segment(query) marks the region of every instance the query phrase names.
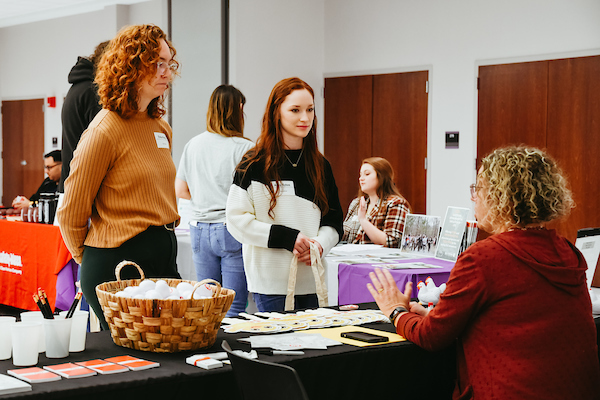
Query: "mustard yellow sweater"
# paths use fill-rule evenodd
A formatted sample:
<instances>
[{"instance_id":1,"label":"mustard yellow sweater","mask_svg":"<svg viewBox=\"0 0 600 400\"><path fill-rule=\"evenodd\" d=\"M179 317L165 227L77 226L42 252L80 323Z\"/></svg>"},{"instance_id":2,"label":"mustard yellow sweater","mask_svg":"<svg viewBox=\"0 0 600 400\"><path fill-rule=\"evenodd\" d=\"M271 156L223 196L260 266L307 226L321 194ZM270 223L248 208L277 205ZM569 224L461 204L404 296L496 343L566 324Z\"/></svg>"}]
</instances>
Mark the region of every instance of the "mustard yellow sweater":
<instances>
[{"instance_id":1,"label":"mustard yellow sweater","mask_svg":"<svg viewBox=\"0 0 600 400\"><path fill-rule=\"evenodd\" d=\"M179 218L174 187L176 171L171 155L172 133L170 126L162 119L152 119L145 113L140 113L128 120L123 119L116 113L103 109L96 116L82 136L71 163L71 172L65 183L65 197L57 216L65 243L75 260L80 264L84 245L101 248L115 248L153 225L161 225L173 222ZM88 218L92 219L88 229Z\"/></svg>"}]
</instances>

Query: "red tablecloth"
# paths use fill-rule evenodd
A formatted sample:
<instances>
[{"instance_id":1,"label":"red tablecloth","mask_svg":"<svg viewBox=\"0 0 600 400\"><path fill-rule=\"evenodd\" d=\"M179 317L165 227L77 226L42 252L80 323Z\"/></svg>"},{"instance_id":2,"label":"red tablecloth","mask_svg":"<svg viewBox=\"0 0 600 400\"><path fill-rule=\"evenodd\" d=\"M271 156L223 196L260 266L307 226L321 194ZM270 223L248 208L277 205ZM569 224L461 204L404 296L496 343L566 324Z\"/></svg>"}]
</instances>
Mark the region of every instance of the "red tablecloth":
<instances>
[{"instance_id":1,"label":"red tablecloth","mask_svg":"<svg viewBox=\"0 0 600 400\"><path fill-rule=\"evenodd\" d=\"M40 287L44 289L53 309L55 305L57 275L71 261L71 256L64 243L58 227L51 225L8 221L0 220L0 304L30 310L37 310L37 306L31 297Z\"/></svg>"}]
</instances>

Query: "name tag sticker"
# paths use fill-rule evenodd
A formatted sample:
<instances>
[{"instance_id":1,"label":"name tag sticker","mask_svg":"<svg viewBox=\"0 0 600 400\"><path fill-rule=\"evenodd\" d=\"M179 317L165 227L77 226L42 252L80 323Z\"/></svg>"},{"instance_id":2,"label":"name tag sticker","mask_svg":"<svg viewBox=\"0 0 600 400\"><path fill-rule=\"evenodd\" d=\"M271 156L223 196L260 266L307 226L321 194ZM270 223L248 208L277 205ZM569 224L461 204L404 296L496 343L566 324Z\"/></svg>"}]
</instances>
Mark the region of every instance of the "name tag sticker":
<instances>
[{"instance_id":1,"label":"name tag sticker","mask_svg":"<svg viewBox=\"0 0 600 400\"><path fill-rule=\"evenodd\" d=\"M280 184L280 191L281 195L292 196L296 195L295 194L295 189L294 182L292 181L281 181ZM272 185L275 190L277 187L277 183L272 181Z\"/></svg>"},{"instance_id":2,"label":"name tag sticker","mask_svg":"<svg viewBox=\"0 0 600 400\"><path fill-rule=\"evenodd\" d=\"M155 137L158 149L159 148L164 148L169 149L169 142L165 134L160 132L154 132Z\"/></svg>"}]
</instances>

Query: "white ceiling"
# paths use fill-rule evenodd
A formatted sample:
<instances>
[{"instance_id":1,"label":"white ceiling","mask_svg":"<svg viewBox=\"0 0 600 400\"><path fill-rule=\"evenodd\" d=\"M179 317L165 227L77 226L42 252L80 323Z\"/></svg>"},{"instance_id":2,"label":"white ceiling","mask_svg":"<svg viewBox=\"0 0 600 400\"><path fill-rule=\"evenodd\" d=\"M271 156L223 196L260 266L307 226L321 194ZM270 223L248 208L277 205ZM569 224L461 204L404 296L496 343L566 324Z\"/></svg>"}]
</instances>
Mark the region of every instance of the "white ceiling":
<instances>
[{"instance_id":1,"label":"white ceiling","mask_svg":"<svg viewBox=\"0 0 600 400\"><path fill-rule=\"evenodd\" d=\"M124 4L126 5L143 2L149 0L0 0L0 28L10 26L18 25L26 23L50 19L100 10L107 6L117 4Z\"/></svg>"}]
</instances>

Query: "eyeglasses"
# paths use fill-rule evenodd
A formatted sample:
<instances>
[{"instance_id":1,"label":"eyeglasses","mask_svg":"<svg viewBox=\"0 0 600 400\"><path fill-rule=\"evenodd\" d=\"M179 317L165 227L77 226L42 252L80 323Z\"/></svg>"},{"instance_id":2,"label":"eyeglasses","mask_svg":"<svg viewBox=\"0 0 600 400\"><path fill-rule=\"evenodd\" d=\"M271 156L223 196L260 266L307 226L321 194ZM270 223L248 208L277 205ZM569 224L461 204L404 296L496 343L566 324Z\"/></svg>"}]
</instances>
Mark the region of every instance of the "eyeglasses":
<instances>
[{"instance_id":1,"label":"eyeglasses","mask_svg":"<svg viewBox=\"0 0 600 400\"><path fill-rule=\"evenodd\" d=\"M49 170L55 167L55 166L62 165L59 163L57 163L53 165L48 165L44 166L45 171L46 170Z\"/></svg>"},{"instance_id":2,"label":"eyeglasses","mask_svg":"<svg viewBox=\"0 0 600 400\"><path fill-rule=\"evenodd\" d=\"M476 197L477 192L483 187L481 186L477 186L476 184L472 184L469 186L470 190L470 195L472 200L474 200Z\"/></svg>"},{"instance_id":3,"label":"eyeglasses","mask_svg":"<svg viewBox=\"0 0 600 400\"><path fill-rule=\"evenodd\" d=\"M157 70L160 74L164 74L165 73L168 68L172 71L176 71L178 68L179 64L173 61L169 62L160 61L156 63L157 69Z\"/></svg>"}]
</instances>

